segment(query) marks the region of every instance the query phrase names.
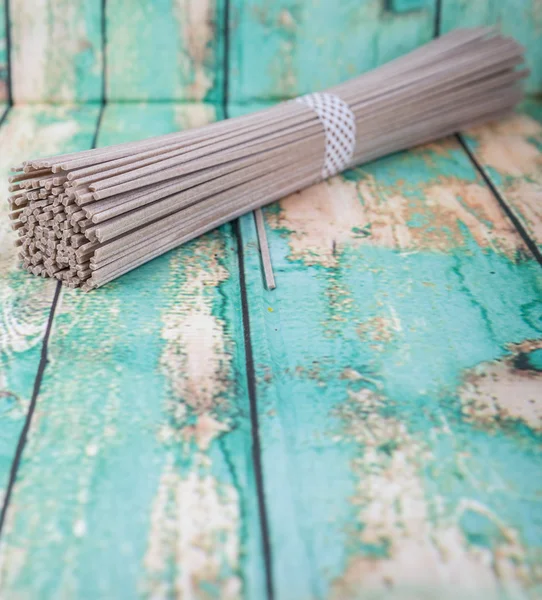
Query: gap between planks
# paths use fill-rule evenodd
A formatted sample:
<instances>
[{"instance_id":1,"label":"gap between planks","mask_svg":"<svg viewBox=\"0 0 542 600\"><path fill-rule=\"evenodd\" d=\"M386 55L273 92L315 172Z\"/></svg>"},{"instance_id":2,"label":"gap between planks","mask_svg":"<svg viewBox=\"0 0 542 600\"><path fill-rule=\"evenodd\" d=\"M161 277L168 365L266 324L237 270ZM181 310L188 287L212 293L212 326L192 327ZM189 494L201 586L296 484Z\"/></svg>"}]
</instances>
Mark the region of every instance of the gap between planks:
<instances>
[{"instance_id":1,"label":"gap between planks","mask_svg":"<svg viewBox=\"0 0 542 600\"><path fill-rule=\"evenodd\" d=\"M8 511L13 490L17 477L19 468L31 425L46 366L48 362L48 346L55 314L58 304L61 291L61 282L56 282L54 295L48 317L45 334L43 339L40 359L30 402L23 427L17 445L14 457L11 466L8 482L4 499L0 514L0 538L1 538L6 520L7 511Z\"/></svg>"},{"instance_id":2,"label":"gap between planks","mask_svg":"<svg viewBox=\"0 0 542 600\"><path fill-rule=\"evenodd\" d=\"M238 265L244 348L247 388L249 400L252 444L252 464L254 472L261 538L261 549L264 557L265 573L265 584L266 600L274 600L275 596L273 573L273 563L269 520L266 502L262 456L256 388L256 378L250 324L248 297L245 275L245 262L240 222L238 217L233 224L237 246ZM225 0L223 14L224 31L223 74L223 89L222 106L224 119L229 119L229 96L230 42L229 38L230 28L230 0ZM265 235L267 251L270 252L267 243L267 236ZM258 208L255 212L262 211Z\"/></svg>"},{"instance_id":3,"label":"gap between planks","mask_svg":"<svg viewBox=\"0 0 542 600\"><path fill-rule=\"evenodd\" d=\"M535 241L530 236L528 232L516 215L513 209L508 203L495 185L488 176L484 168L468 146L463 137L462 133L457 133L456 138L476 170L480 175L485 183L512 224L540 266L542 266L542 254Z\"/></svg>"},{"instance_id":4,"label":"gap between planks","mask_svg":"<svg viewBox=\"0 0 542 600\"><path fill-rule=\"evenodd\" d=\"M48 346L55 316L62 290L61 282L57 281L47 321L46 328L42 344L40 359L34 383L33 391L23 427L20 435L12 462L7 486L0 513L0 540L2 536L13 490L17 477L24 450L26 445L28 433L32 424L33 415L37 404L43 378L48 361ZM92 141L92 147L95 149L105 107L105 102L102 102L96 123L94 135ZM14 106L10 104L0 119L0 127L4 125L8 114Z\"/></svg>"}]
</instances>

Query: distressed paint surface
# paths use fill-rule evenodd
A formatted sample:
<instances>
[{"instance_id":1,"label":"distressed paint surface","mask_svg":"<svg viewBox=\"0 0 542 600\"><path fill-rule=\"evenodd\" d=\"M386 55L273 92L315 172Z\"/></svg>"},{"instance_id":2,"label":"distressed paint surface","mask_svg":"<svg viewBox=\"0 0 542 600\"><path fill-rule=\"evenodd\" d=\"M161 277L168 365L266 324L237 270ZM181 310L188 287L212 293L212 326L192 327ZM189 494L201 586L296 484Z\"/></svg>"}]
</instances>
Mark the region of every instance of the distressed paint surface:
<instances>
[{"instance_id":1,"label":"distressed paint surface","mask_svg":"<svg viewBox=\"0 0 542 600\"><path fill-rule=\"evenodd\" d=\"M231 5L230 32L230 100L235 103L287 98L333 85L373 68L413 49L432 39L434 23L434 0L427 0L425 9L401 13L392 11L384 0L343 0L339 2L292 0L273 2L269 0L232 0Z\"/></svg>"},{"instance_id":2,"label":"distressed paint surface","mask_svg":"<svg viewBox=\"0 0 542 600\"><path fill-rule=\"evenodd\" d=\"M0 596L12 598L48 597L71 598L264 598L261 582L263 572L251 460L251 437L243 346L235 341L242 339L237 256L230 226L226 226L151 262L92 294L63 290L49 346L49 360L9 512L0 553ZM213 107L156 105L107 105L98 139L100 145L135 139L215 119Z\"/></svg>"},{"instance_id":3,"label":"distressed paint surface","mask_svg":"<svg viewBox=\"0 0 542 600\"><path fill-rule=\"evenodd\" d=\"M108 36L107 53L107 99L112 100L177 100L221 102L222 93L223 61L223 0L170 0L126 2L122 0L107 1L106 10Z\"/></svg>"},{"instance_id":4,"label":"distressed paint surface","mask_svg":"<svg viewBox=\"0 0 542 600\"><path fill-rule=\"evenodd\" d=\"M522 111L508 118L473 129L465 134L465 141L484 170L503 198L522 224L532 240L542 249L542 101L531 100L525 103Z\"/></svg>"},{"instance_id":5,"label":"distressed paint surface","mask_svg":"<svg viewBox=\"0 0 542 600\"><path fill-rule=\"evenodd\" d=\"M7 101L8 97L8 58L7 35L6 10L6 0L0 0L0 104ZM0 115L4 110L0 107Z\"/></svg>"},{"instance_id":6,"label":"distressed paint surface","mask_svg":"<svg viewBox=\"0 0 542 600\"><path fill-rule=\"evenodd\" d=\"M441 16L441 34L459 27L471 27L489 25L496 25L506 34L511 35L525 47L527 64L531 71L526 88L529 93L542 92L542 0L443 0Z\"/></svg>"},{"instance_id":7,"label":"distressed paint surface","mask_svg":"<svg viewBox=\"0 0 542 600\"><path fill-rule=\"evenodd\" d=\"M0 334L0 493L3 497L19 434L24 421L39 363L43 337L54 291L54 283L30 276L18 269L15 244L16 234L11 229L8 215L7 190L7 176L10 167L24 159L37 154L48 154L86 149L91 145L98 115L97 107L82 107L76 108L27 106L12 108L0 130L0 301L1 310Z\"/></svg>"},{"instance_id":8,"label":"distressed paint surface","mask_svg":"<svg viewBox=\"0 0 542 600\"><path fill-rule=\"evenodd\" d=\"M14 101L18 103L67 103L101 101L102 77L101 0L10 0L11 28L11 56L12 88Z\"/></svg>"},{"instance_id":9,"label":"distressed paint surface","mask_svg":"<svg viewBox=\"0 0 542 600\"><path fill-rule=\"evenodd\" d=\"M533 599L542 595L541 443L542 336L541 273L456 141L450 140L384 159L292 197L266 210L269 240L278 288L270 293L264 288L252 216L242 220L265 484L277 598L506 599ZM50 343L49 360L0 547L0 597L119 598L264 598L264 572L252 460L236 244L228 225L88 295L66 290L62 294ZM364 72L431 39L435 0L310 1L230 0L230 116ZM107 105L98 142L103 145L200 125L221 116L225 14L223 0L165 0L130 3L107 0L107 100L152 103ZM102 100L101 1L11 0L14 89L16 102L88 102ZM0 240L1 351L0 358L0 487L3 491L29 402L53 291L51 284L17 272L6 214ZM540 105L532 103L524 115L467 133L467 144L532 237L540 243ZM68 151L89 146L99 109L35 107L17 107L0 131L0 171L29 154ZM530 90L541 90L540 0L521 2L521 20L511 1L443 2L442 29L495 22L527 45L531 69ZM0 17L0 102L6 79L2 13ZM178 105L159 102L167 98L198 103Z\"/></svg>"},{"instance_id":10,"label":"distressed paint surface","mask_svg":"<svg viewBox=\"0 0 542 600\"><path fill-rule=\"evenodd\" d=\"M289 198L265 210L277 289L268 293L262 282L253 218L243 217L242 227L263 455L264 478L273 553L273 575L278 598L402 599L439 598L538 598L542 590L541 423L542 272L454 138L377 161Z\"/></svg>"}]
</instances>

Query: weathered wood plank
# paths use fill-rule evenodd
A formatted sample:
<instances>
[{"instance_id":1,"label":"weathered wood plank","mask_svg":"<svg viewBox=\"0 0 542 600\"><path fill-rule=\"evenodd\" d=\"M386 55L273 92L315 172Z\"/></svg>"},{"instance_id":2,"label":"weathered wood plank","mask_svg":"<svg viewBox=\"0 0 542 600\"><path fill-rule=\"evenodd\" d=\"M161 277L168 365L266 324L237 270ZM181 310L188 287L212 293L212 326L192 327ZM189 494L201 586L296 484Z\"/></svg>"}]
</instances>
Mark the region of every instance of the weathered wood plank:
<instances>
[{"instance_id":1,"label":"weathered wood plank","mask_svg":"<svg viewBox=\"0 0 542 600\"><path fill-rule=\"evenodd\" d=\"M16 233L11 230L8 215L7 190L7 177L10 166L34 155L73 151L90 147L97 122L98 107L63 108L55 107L20 106L11 109L0 131L0 303L2 307L0 326L0 493L3 498L15 449L31 396L40 358L41 346L55 286L53 282L29 276L18 268L15 245Z\"/></svg>"},{"instance_id":2,"label":"weathered wood plank","mask_svg":"<svg viewBox=\"0 0 542 600\"><path fill-rule=\"evenodd\" d=\"M14 101L20 103L31 102L60 103L100 101L102 93L102 76L101 0L44 0L37 6L35 0L10 0L11 12L11 38L12 88Z\"/></svg>"},{"instance_id":3,"label":"weathered wood plank","mask_svg":"<svg viewBox=\"0 0 542 600\"><path fill-rule=\"evenodd\" d=\"M277 288L269 293L262 283L253 217L242 218L246 277L262 444L265 488L273 556L273 574L277 598L403 599L436 598L536 598L540 591L539 566L542 546L541 445L542 273L459 145L453 138L378 161L295 195L265 210Z\"/></svg>"},{"instance_id":4,"label":"weathered wood plank","mask_svg":"<svg viewBox=\"0 0 542 600\"><path fill-rule=\"evenodd\" d=\"M524 227L532 240L542 249L542 101L531 101L525 102L521 111L507 119L471 130L464 136L464 140L475 157L504 200Z\"/></svg>"},{"instance_id":5,"label":"weathered wood plank","mask_svg":"<svg viewBox=\"0 0 542 600\"><path fill-rule=\"evenodd\" d=\"M429 0L423 10L401 13L392 11L385 0L341 0L334 2L306 2L302 0L287 0L275 3L264 0L232 0L230 23L230 98L232 102L246 102L291 97L333 85L390 60L428 41L433 37L435 0Z\"/></svg>"},{"instance_id":6,"label":"weathered wood plank","mask_svg":"<svg viewBox=\"0 0 542 600\"><path fill-rule=\"evenodd\" d=\"M504 32L514 37L525 46L527 62L531 72L526 88L530 92L542 92L542 3L538 0L478 0L474 2L470 0L442 0L441 31L444 33L459 27L469 27L489 25L496 25Z\"/></svg>"},{"instance_id":7,"label":"weathered wood plank","mask_svg":"<svg viewBox=\"0 0 542 600\"><path fill-rule=\"evenodd\" d=\"M0 558L2 569L1 597L154 598L264 598L260 580L263 575L251 458L251 437L239 299L238 263L229 225L157 259L92 294L64 290L49 347L49 361L14 495ZM213 106L107 105L98 142L103 145L197 125L216 118Z\"/></svg>"},{"instance_id":8,"label":"weathered wood plank","mask_svg":"<svg viewBox=\"0 0 542 600\"><path fill-rule=\"evenodd\" d=\"M6 0L0 0L0 103L3 103L7 101L9 96L8 91L8 57L7 34L6 9ZM2 109L0 109L0 113L4 113Z\"/></svg>"},{"instance_id":9,"label":"weathered wood plank","mask_svg":"<svg viewBox=\"0 0 542 600\"><path fill-rule=\"evenodd\" d=\"M107 51L107 97L111 100L184 100L221 102L223 69L223 0L160 0L156 2L112 0L107 2L106 10L108 38Z\"/></svg>"}]
</instances>

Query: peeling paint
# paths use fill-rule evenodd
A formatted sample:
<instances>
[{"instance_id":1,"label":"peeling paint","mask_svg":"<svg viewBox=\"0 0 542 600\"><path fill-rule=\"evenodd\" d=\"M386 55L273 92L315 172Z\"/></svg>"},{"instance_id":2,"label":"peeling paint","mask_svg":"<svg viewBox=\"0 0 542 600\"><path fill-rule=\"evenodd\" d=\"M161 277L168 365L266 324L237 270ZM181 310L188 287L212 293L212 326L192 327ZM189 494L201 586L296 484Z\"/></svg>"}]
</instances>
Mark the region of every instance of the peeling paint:
<instances>
[{"instance_id":1,"label":"peeling paint","mask_svg":"<svg viewBox=\"0 0 542 600\"><path fill-rule=\"evenodd\" d=\"M229 340L222 319L215 315L213 303L217 287L231 276L221 262L225 250L223 236L213 231L170 259L172 301L162 315L162 337L165 343L159 362L171 392L165 404L171 423L160 429L158 439L170 449L155 496L144 563L147 571L147 591L151 597L161 598L170 595L181 598L203 597L212 588L219 598L239 598L243 582L240 575L240 501L238 490L230 483L223 482L213 473L212 442L231 430L228 420L224 415L225 399L230 389L231 356L228 351ZM177 460L191 464L188 474L178 467Z\"/></svg>"},{"instance_id":2,"label":"peeling paint","mask_svg":"<svg viewBox=\"0 0 542 600\"><path fill-rule=\"evenodd\" d=\"M243 385L235 382L243 364L234 346L238 276L230 229L226 226L151 262L92 295L66 289L61 295L48 350L48 363L29 434L0 549L1 596L11 598L42 597L214 597L237 598L246 593L261 598L259 540L255 504L251 493L250 430L240 414L248 403ZM100 143L105 144L177 129L176 118L199 119L208 110L174 110L171 105L109 105L103 113ZM8 122L21 112L38 116L32 142L43 135L38 128L51 126L47 115L63 115L67 124L76 119L77 129L59 150L68 152L91 142L100 106L72 109L13 108ZM6 375L23 407L34 380L40 352L33 351L8 360ZM3 418L0 451L0 474L5 478L24 420L13 421L12 410ZM20 287L15 274L8 273L8 284ZM42 279L26 279L43 286ZM34 296L20 303L35 302Z\"/></svg>"},{"instance_id":3,"label":"peeling paint","mask_svg":"<svg viewBox=\"0 0 542 600\"><path fill-rule=\"evenodd\" d=\"M302 260L306 265L337 266L339 253L347 246L354 248L366 245L374 245L403 250L446 252L453 248L468 245L466 230L480 247L490 247L514 257L518 249L527 249L518 239L516 231L492 196L491 190L481 184L462 181L451 177L441 176L442 183L426 185L422 197L410 195L408 185L403 195L399 192L382 194L378 183L371 174L356 181L336 177L289 196L280 202L280 212L270 215L269 220L271 227L288 230L292 260Z\"/></svg>"},{"instance_id":4,"label":"peeling paint","mask_svg":"<svg viewBox=\"0 0 542 600\"><path fill-rule=\"evenodd\" d=\"M271 296L262 289L255 228L249 218L241 220L255 366L266 493L272 544L276 593L284 598L399 599L524 600L535 597L540 585L540 532L539 440L523 427L485 428L462 417L458 388L464 374L474 365L495 360L516 340L540 339L540 267L528 254L457 140L448 139L440 153L435 145L386 157L290 197L265 211L269 226L269 242L279 284ZM541 363L542 357L529 351L520 368Z\"/></svg>"},{"instance_id":5,"label":"peeling paint","mask_svg":"<svg viewBox=\"0 0 542 600\"><path fill-rule=\"evenodd\" d=\"M32 153L34 148L38 148L43 155L55 154L61 151L79 132L79 125L68 110L59 108L43 111L42 115L49 115L52 122L40 125L37 118L40 112L26 109L17 109L3 126L0 138L0 171L3 175L0 184L0 236L2 252L0 254L0 274L5 281L18 267L17 251L15 246L16 232L12 230L8 216L9 208L7 201L8 194L7 177L10 167L28 158L28 153ZM16 285L16 280L10 285L0 285L1 321L3 325L0 329L0 352L8 354L25 352L39 342L42 338L54 286L52 282L41 281L19 272L24 285ZM6 382L0 372L0 387L4 387Z\"/></svg>"},{"instance_id":6,"label":"peeling paint","mask_svg":"<svg viewBox=\"0 0 542 600\"><path fill-rule=\"evenodd\" d=\"M496 426L507 420L523 422L533 430L542 431L542 371L517 367L519 357L542 348L542 341L530 341L511 346L511 354L502 359L478 365L465 375L465 381L459 392L463 414L467 420L483 425Z\"/></svg>"},{"instance_id":7,"label":"peeling paint","mask_svg":"<svg viewBox=\"0 0 542 600\"><path fill-rule=\"evenodd\" d=\"M526 114L516 114L507 119L470 130L467 142L506 202L526 228L533 240L542 248L542 164L542 124Z\"/></svg>"},{"instance_id":8,"label":"peeling paint","mask_svg":"<svg viewBox=\"0 0 542 600\"><path fill-rule=\"evenodd\" d=\"M228 484L221 484L209 475L198 475L197 468L185 476L178 473L169 462L164 469L151 513L151 525L149 530L148 545L144 563L148 576L146 591L151 598L164 598L172 595L178 598L204 597L210 585L216 590L216 597L233 600L240 597L242 582L238 572L240 551L238 531L240 525L239 500L236 489ZM195 462L205 463L204 455L195 454ZM168 577L170 570L175 574Z\"/></svg>"},{"instance_id":9,"label":"peeling paint","mask_svg":"<svg viewBox=\"0 0 542 600\"><path fill-rule=\"evenodd\" d=\"M281 97L292 97L338 84L353 76L367 71L415 48L433 37L433 8L429 5L426 10L410 11L399 18L390 14L382 0L327 2L321 0L276 2L269 0L252 0L248 2L236 2L234 14L235 26L232 30L231 76L232 100L237 103Z\"/></svg>"},{"instance_id":10,"label":"peeling paint","mask_svg":"<svg viewBox=\"0 0 542 600\"><path fill-rule=\"evenodd\" d=\"M11 8L12 30L12 56L13 94L16 102L73 102L99 100L101 92L101 43L99 31L100 14L97 4L94 11L79 0L56 0L52 2L45 0L15 0Z\"/></svg>"},{"instance_id":11,"label":"peeling paint","mask_svg":"<svg viewBox=\"0 0 542 600\"><path fill-rule=\"evenodd\" d=\"M508 118L472 129L468 133L476 139L478 143L477 154L485 165L506 176L520 177L525 176L535 176L540 174L542 170L542 154L535 144L529 141L529 137L542 136L542 125L526 114L516 114Z\"/></svg>"},{"instance_id":12,"label":"peeling paint","mask_svg":"<svg viewBox=\"0 0 542 600\"><path fill-rule=\"evenodd\" d=\"M404 424L392 417L383 416L382 411L388 402L385 398L366 389L356 392L349 391L347 401L335 412L343 420L346 437L359 445L359 456L353 461L352 469L358 478L356 494L351 500L357 511L358 533L351 533L362 549L351 557L343 575L332 583L332 599L390 598L410 599L431 598L437 593L439 598L500 598L503 591L514 597L525 597L521 587L535 583L516 531L501 521L490 509L479 502L464 498L451 513L444 509L439 497L427 497L421 473L434 459L426 441L410 434ZM490 520L501 534L492 548L470 544L460 524L467 511Z\"/></svg>"},{"instance_id":13,"label":"peeling paint","mask_svg":"<svg viewBox=\"0 0 542 600\"><path fill-rule=\"evenodd\" d=\"M400 331L396 322L384 317L378 316L380 317L374 317L358 325L356 330L361 339L365 341L369 340L387 343L391 342L395 337L397 331Z\"/></svg>"},{"instance_id":14,"label":"peeling paint","mask_svg":"<svg viewBox=\"0 0 542 600\"><path fill-rule=\"evenodd\" d=\"M174 105L175 121L178 124L179 130L186 130L203 126L216 120L216 107L210 104L196 103L198 104L182 105Z\"/></svg>"},{"instance_id":15,"label":"peeling paint","mask_svg":"<svg viewBox=\"0 0 542 600\"><path fill-rule=\"evenodd\" d=\"M172 303L171 307L163 316L162 338L167 342L161 358L161 365L170 383L176 401L182 401L199 415L212 410L219 404L228 384L226 375L229 371L231 357L225 352L224 323L212 313L212 296L206 291L210 288L215 288L230 276L217 258L223 253L223 242L216 233L201 239L195 250L194 260L181 262L175 254L171 260L171 271L183 269L186 277L179 292L179 301Z\"/></svg>"},{"instance_id":16,"label":"peeling paint","mask_svg":"<svg viewBox=\"0 0 542 600\"><path fill-rule=\"evenodd\" d=\"M340 250L342 246L356 239L352 229L355 224L361 227L367 224L365 210L358 197L355 186L349 182L344 182L339 178L333 178L326 182L321 183L289 196L280 202L280 213L269 214L269 224L276 229L286 228L289 232L289 241L292 261L302 259L306 265L337 266L337 258L333 249Z\"/></svg>"},{"instance_id":17,"label":"peeling paint","mask_svg":"<svg viewBox=\"0 0 542 600\"><path fill-rule=\"evenodd\" d=\"M195 101L202 101L212 87L214 78L209 73L208 66L211 51L210 46L213 41L215 30L213 24L215 8L215 3L210 0L175 0L174 13L178 23L183 32L184 52L178 57L187 82L185 92L188 97Z\"/></svg>"}]
</instances>

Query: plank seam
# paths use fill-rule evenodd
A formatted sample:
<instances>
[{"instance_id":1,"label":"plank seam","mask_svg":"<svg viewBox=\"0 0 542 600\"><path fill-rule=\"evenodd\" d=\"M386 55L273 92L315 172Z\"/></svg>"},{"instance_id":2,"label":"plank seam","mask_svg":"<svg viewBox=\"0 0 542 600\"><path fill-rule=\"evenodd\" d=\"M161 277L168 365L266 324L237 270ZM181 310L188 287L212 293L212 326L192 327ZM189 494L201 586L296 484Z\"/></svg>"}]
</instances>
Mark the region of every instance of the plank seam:
<instances>
[{"instance_id":1,"label":"plank seam","mask_svg":"<svg viewBox=\"0 0 542 600\"><path fill-rule=\"evenodd\" d=\"M107 0L102 0L101 5L101 32L102 54L102 105L106 105L107 83L107 53L106 55L107 46L106 14L106 7ZM98 132L100 127L100 121L98 123L96 132Z\"/></svg>"},{"instance_id":2,"label":"plank seam","mask_svg":"<svg viewBox=\"0 0 542 600\"><path fill-rule=\"evenodd\" d=\"M229 32L230 10L230 4L229 0L224 0L224 13L223 17L224 21L224 37L223 60L223 80L222 99L223 115L226 120L228 117L229 84L229 61L230 63L229 55L230 47Z\"/></svg>"},{"instance_id":3,"label":"plank seam","mask_svg":"<svg viewBox=\"0 0 542 600\"><path fill-rule=\"evenodd\" d=\"M30 428L46 366L47 366L48 344L62 285L59 280L56 286L54 295L48 317L44 338L42 344L41 354L30 403L23 428L19 437L14 458L11 465L9 478L6 492L0 514L0 539L2 535L8 508L9 508L11 497L16 480L24 449L26 445L27 437ZM105 102L102 102L100 109L92 142L92 148L95 148L105 107ZM2 118L0 124L3 123L11 107L6 112Z\"/></svg>"},{"instance_id":4,"label":"plank seam","mask_svg":"<svg viewBox=\"0 0 542 600\"><path fill-rule=\"evenodd\" d=\"M3 115L0 118L0 127L3 125L7 118L8 114L10 111L12 107L12 105L8 105L7 109L5 110Z\"/></svg>"},{"instance_id":5,"label":"plank seam","mask_svg":"<svg viewBox=\"0 0 542 600\"><path fill-rule=\"evenodd\" d=\"M438 38L441 34L442 10L442 0L435 0L435 5L434 28L434 38Z\"/></svg>"},{"instance_id":6,"label":"plank seam","mask_svg":"<svg viewBox=\"0 0 542 600\"><path fill-rule=\"evenodd\" d=\"M243 338L245 354L245 362L250 414L252 445L252 459L255 481L265 574L265 581L267 600L274 600L274 591L272 575L272 558L266 502L265 497L260 434L257 407L254 361L252 349L248 300L244 268L244 257L243 242L239 218L232 224L237 243L240 293L242 312ZM230 14L230 0L224 0L224 40L223 63L223 94L222 101L223 115L225 119L229 118L228 102L229 98L229 57L230 43L229 36Z\"/></svg>"},{"instance_id":7,"label":"plank seam","mask_svg":"<svg viewBox=\"0 0 542 600\"><path fill-rule=\"evenodd\" d=\"M11 466L8 484L0 516L0 538L3 532L7 511L9 507L12 493L27 440L28 433L30 428L38 397L45 369L47 364L48 344L61 289L61 281L56 284L54 295L49 314L44 338L43 340L40 360L29 407L23 428L19 437L14 458Z\"/></svg>"},{"instance_id":8,"label":"plank seam","mask_svg":"<svg viewBox=\"0 0 542 600\"><path fill-rule=\"evenodd\" d=\"M542 254L540 250L518 218L513 210L506 201L487 174L484 168L480 163L465 141L462 134L458 133L456 136L460 144L476 169L490 190L505 213L536 260L542 267Z\"/></svg>"},{"instance_id":9,"label":"plank seam","mask_svg":"<svg viewBox=\"0 0 542 600\"><path fill-rule=\"evenodd\" d=\"M105 110L106 104L107 103L103 102L101 104L99 113L94 134L92 141L92 148L96 148L97 146L97 142L99 133L101 126L102 121Z\"/></svg>"},{"instance_id":10,"label":"plank seam","mask_svg":"<svg viewBox=\"0 0 542 600\"><path fill-rule=\"evenodd\" d=\"M11 54L11 32L10 9L10 0L5 0L5 4L4 8L5 12L6 34L6 58L7 80L7 90L8 98L7 98L9 106L13 105L12 73Z\"/></svg>"}]
</instances>

